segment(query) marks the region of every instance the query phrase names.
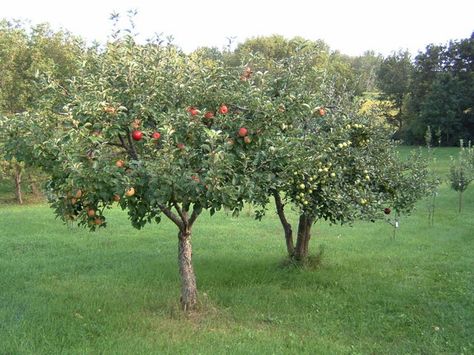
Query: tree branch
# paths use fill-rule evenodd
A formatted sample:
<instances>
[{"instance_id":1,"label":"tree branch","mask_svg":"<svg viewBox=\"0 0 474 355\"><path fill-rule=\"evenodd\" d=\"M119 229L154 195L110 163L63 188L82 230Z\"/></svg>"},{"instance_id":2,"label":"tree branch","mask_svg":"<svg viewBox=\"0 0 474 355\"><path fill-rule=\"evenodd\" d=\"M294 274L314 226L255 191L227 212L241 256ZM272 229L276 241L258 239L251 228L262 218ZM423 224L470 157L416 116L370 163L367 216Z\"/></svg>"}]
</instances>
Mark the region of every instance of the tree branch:
<instances>
[{"instance_id":1,"label":"tree branch","mask_svg":"<svg viewBox=\"0 0 474 355\"><path fill-rule=\"evenodd\" d=\"M177 225L180 230L184 228L184 224L177 215L173 213L168 207L161 204L158 204L158 206L163 213L176 225Z\"/></svg>"},{"instance_id":2,"label":"tree branch","mask_svg":"<svg viewBox=\"0 0 474 355\"><path fill-rule=\"evenodd\" d=\"M132 159L137 160L138 160L138 158L135 151L131 141L130 138L129 139L130 145L128 147L122 135L118 133L118 137L121 143L117 146L120 146L125 149L125 150ZM128 133L127 132L129 138L131 136L130 135L128 131ZM116 144L111 144L114 145Z\"/></svg>"},{"instance_id":3,"label":"tree branch","mask_svg":"<svg viewBox=\"0 0 474 355\"><path fill-rule=\"evenodd\" d=\"M181 219L182 223L185 225L187 225L189 221L188 220L187 211L182 209L181 208L178 203L174 202L173 201L173 206L174 206L178 214Z\"/></svg>"},{"instance_id":4,"label":"tree branch","mask_svg":"<svg viewBox=\"0 0 474 355\"><path fill-rule=\"evenodd\" d=\"M191 227L196 220L199 215L202 211L202 207L200 205L196 205L196 203L193 207L193 211L191 216L189 220L189 226Z\"/></svg>"},{"instance_id":5,"label":"tree branch","mask_svg":"<svg viewBox=\"0 0 474 355\"><path fill-rule=\"evenodd\" d=\"M129 146L129 147L128 151L133 160L138 160L138 155L133 144L130 133L130 131L127 127L126 131L127 133L127 139Z\"/></svg>"}]
</instances>

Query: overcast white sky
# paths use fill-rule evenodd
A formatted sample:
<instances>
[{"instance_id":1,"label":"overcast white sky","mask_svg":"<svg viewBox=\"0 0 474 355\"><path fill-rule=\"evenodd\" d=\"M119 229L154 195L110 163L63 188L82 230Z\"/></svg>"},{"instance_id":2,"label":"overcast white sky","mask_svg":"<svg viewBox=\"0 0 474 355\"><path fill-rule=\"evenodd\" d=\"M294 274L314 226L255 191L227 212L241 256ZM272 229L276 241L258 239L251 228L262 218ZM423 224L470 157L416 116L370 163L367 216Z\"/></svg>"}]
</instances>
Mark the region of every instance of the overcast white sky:
<instances>
[{"instance_id":1,"label":"overcast white sky","mask_svg":"<svg viewBox=\"0 0 474 355\"><path fill-rule=\"evenodd\" d=\"M250 37L261 35L281 34L286 37L301 36L313 40L322 39L333 49L351 55L358 55L369 49L386 55L395 50L406 49L415 54L429 43L445 43L449 40L469 37L474 30L474 0L452 0L448 1L430 0L359 0L355 1L347 0L275 0L271 1L245 0L198 0L192 1L178 0L21 0L0 0L0 18L10 18L30 19L33 23L48 22L55 28L63 27L89 40L105 41L110 31L109 15L113 11L125 12L130 9L138 9L136 20L138 30L144 37L151 37L155 32L174 36L176 44L188 52L200 46L214 46L221 48L225 45L228 37L235 37L238 43Z\"/></svg>"}]
</instances>

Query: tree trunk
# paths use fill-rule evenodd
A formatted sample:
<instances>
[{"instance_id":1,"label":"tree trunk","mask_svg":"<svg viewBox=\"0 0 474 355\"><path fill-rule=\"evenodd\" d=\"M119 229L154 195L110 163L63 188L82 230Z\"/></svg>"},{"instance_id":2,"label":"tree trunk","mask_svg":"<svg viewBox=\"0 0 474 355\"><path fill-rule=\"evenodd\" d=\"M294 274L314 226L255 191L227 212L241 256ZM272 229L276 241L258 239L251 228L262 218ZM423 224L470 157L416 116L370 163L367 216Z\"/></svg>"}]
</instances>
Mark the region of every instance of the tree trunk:
<instances>
[{"instance_id":1,"label":"tree trunk","mask_svg":"<svg viewBox=\"0 0 474 355\"><path fill-rule=\"evenodd\" d=\"M179 271L181 279L181 296L180 300L182 308L186 311L194 308L197 302L197 292L196 279L192 263L191 229L188 227L183 227L178 234L179 243L178 241L178 255Z\"/></svg>"},{"instance_id":2,"label":"tree trunk","mask_svg":"<svg viewBox=\"0 0 474 355\"><path fill-rule=\"evenodd\" d=\"M39 196L40 194L39 188L38 188L36 179L35 178L31 172L28 177L29 177L31 191L33 196Z\"/></svg>"},{"instance_id":3,"label":"tree trunk","mask_svg":"<svg viewBox=\"0 0 474 355\"><path fill-rule=\"evenodd\" d=\"M464 191L460 190L459 195L459 202L458 200L459 204L458 213L461 213L462 212L463 202L463 192Z\"/></svg>"},{"instance_id":4,"label":"tree trunk","mask_svg":"<svg viewBox=\"0 0 474 355\"><path fill-rule=\"evenodd\" d=\"M22 194L21 187L21 182L22 176L21 167L17 165L15 167L14 177L15 187L15 194L17 201L19 204L23 204Z\"/></svg>"},{"instance_id":5,"label":"tree trunk","mask_svg":"<svg viewBox=\"0 0 474 355\"><path fill-rule=\"evenodd\" d=\"M313 222L312 218L304 214L301 214L299 220L296 246L295 250L294 257L297 261L304 261L308 256L309 247L309 243L311 236L311 229Z\"/></svg>"},{"instance_id":6,"label":"tree trunk","mask_svg":"<svg viewBox=\"0 0 474 355\"><path fill-rule=\"evenodd\" d=\"M278 216L283 227L287 250L288 254L290 258L294 257L295 251L291 224L287 220L284 211L284 205L278 192L279 191L274 191L273 194L275 201Z\"/></svg>"}]
</instances>

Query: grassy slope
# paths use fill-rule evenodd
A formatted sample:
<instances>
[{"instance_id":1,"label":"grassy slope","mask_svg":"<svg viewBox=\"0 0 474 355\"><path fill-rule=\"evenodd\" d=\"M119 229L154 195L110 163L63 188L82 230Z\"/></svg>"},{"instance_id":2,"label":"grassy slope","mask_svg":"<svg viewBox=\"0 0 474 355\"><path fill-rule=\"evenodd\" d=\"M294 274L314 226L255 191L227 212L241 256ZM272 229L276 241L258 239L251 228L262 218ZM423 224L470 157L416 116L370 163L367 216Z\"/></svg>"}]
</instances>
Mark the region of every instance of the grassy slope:
<instances>
[{"instance_id":1,"label":"grassy slope","mask_svg":"<svg viewBox=\"0 0 474 355\"><path fill-rule=\"evenodd\" d=\"M212 218L203 215L195 227L194 244L194 259L202 303L200 312L186 317L177 309L179 286L176 257L176 232L172 224L152 225L139 232L130 228L121 211L111 210L110 227L95 234L62 225L46 206L0 207L0 354L19 353L210 353L296 353L393 353L474 353L474 279L473 275L474 225L474 190L470 189L466 192L464 213L456 213L457 196L444 185L440 190L434 228L427 225L427 201L421 202L416 213L404 219L395 240L391 239L391 226L383 221L374 224L360 223L353 227L315 225L311 247L313 251L321 244L325 246L323 266L315 271L280 267L285 252L282 231L273 213L260 223L245 214L235 220L222 213ZM437 171L447 171L445 150L438 150Z\"/></svg>"}]
</instances>

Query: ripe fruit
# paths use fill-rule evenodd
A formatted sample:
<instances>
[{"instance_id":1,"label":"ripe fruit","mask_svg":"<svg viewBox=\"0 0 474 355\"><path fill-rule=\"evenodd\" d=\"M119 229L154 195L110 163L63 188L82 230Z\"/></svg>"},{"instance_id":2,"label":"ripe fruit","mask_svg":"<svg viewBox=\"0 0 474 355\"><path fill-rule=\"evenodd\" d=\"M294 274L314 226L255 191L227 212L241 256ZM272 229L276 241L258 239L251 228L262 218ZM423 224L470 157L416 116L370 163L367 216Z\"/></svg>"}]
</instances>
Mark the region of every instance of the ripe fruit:
<instances>
[{"instance_id":1,"label":"ripe fruit","mask_svg":"<svg viewBox=\"0 0 474 355\"><path fill-rule=\"evenodd\" d=\"M132 133L132 138L136 141L140 141L142 138L143 137L143 133L142 132L138 130L134 130Z\"/></svg>"},{"instance_id":2,"label":"ripe fruit","mask_svg":"<svg viewBox=\"0 0 474 355\"><path fill-rule=\"evenodd\" d=\"M113 200L116 202L120 201L121 198L120 195L116 194L113 195Z\"/></svg>"},{"instance_id":3,"label":"ripe fruit","mask_svg":"<svg viewBox=\"0 0 474 355\"><path fill-rule=\"evenodd\" d=\"M387 207L388 208L384 208L384 212L387 216L388 215L391 213L391 209Z\"/></svg>"},{"instance_id":4,"label":"ripe fruit","mask_svg":"<svg viewBox=\"0 0 474 355\"><path fill-rule=\"evenodd\" d=\"M219 109L219 112L222 114L227 114L228 112L228 107L225 105L221 105Z\"/></svg>"},{"instance_id":5,"label":"ripe fruit","mask_svg":"<svg viewBox=\"0 0 474 355\"><path fill-rule=\"evenodd\" d=\"M87 210L87 214L90 218L91 217L95 216L95 210L93 209L89 209Z\"/></svg>"},{"instance_id":6,"label":"ripe fruit","mask_svg":"<svg viewBox=\"0 0 474 355\"><path fill-rule=\"evenodd\" d=\"M244 138L244 142L247 144L250 144L251 142L251 138L249 136L245 136Z\"/></svg>"},{"instance_id":7,"label":"ripe fruit","mask_svg":"<svg viewBox=\"0 0 474 355\"><path fill-rule=\"evenodd\" d=\"M177 146L178 149L183 150L185 149L185 145L182 143L178 143Z\"/></svg>"},{"instance_id":8,"label":"ripe fruit","mask_svg":"<svg viewBox=\"0 0 474 355\"><path fill-rule=\"evenodd\" d=\"M94 224L97 225L101 225L103 223L102 219L97 217L97 218L94 219Z\"/></svg>"},{"instance_id":9,"label":"ripe fruit","mask_svg":"<svg viewBox=\"0 0 474 355\"><path fill-rule=\"evenodd\" d=\"M120 159L121 160L117 160L115 164L118 168L120 168L124 167L125 163L124 160Z\"/></svg>"},{"instance_id":10,"label":"ripe fruit","mask_svg":"<svg viewBox=\"0 0 474 355\"><path fill-rule=\"evenodd\" d=\"M238 134L240 137L244 137L247 136L248 132L247 128L243 127L241 127L238 132Z\"/></svg>"},{"instance_id":11,"label":"ripe fruit","mask_svg":"<svg viewBox=\"0 0 474 355\"><path fill-rule=\"evenodd\" d=\"M72 198L71 200L71 204L74 205L76 204L77 200L76 198Z\"/></svg>"},{"instance_id":12,"label":"ripe fruit","mask_svg":"<svg viewBox=\"0 0 474 355\"><path fill-rule=\"evenodd\" d=\"M197 108L193 107L189 107L187 111L192 115L190 116L197 116L195 115L199 114L199 110Z\"/></svg>"},{"instance_id":13,"label":"ripe fruit","mask_svg":"<svg viewBox=\"0 0 474 355\"><path fill-rule=\"evenodd\" d=\"M132 187L130 188L125 192L125 196L128 197L132 197L135 193L135 189Z\"/></svg>"},{"instance_id":14,"label":"ripe fruit","mask_svg":"<svg viewBox=\"0 0 474 355\"><path fill-rule=\"evenodd\" d=\"M82 192L81 190L77 190L75 196L76 199L78 199L82 197Z\"/></svg>"},{"instance_id":15,"label":"ripe fruit","mask_svg":"<svg viewBox=\"0 0 474 355\"><path fill-rule=\"evenodd\" d=\"M161 135L159 132L153 132L152 137L152 138L156 140L160 139Z\"/></svg>"},{"instance_id":16,"label":"ripe fruit","mask_svg":"<svg viewBox=\"0 0 474 355\"><path fill-rule=\"evenodd\" d=\"M212 119L214 117L214 113L210 111L209 111L205 113L204 117L207 119Z\"/></svg>"},{"instance_id":17,"label":"ripe fruit","mask_svg":"<svg viewBox=\"0 0 474 355\"><path fill-rule=\"evenodd\" d=\"M326 114L326 110L322 107L320 107L318 111L318 113L320 116L324 116Z\"/></svg>"}]
</instances>

